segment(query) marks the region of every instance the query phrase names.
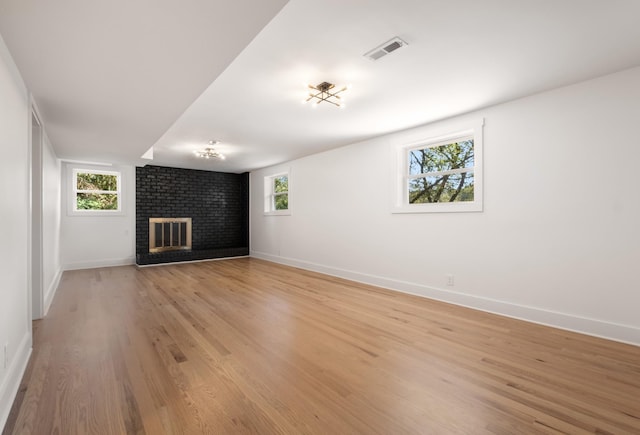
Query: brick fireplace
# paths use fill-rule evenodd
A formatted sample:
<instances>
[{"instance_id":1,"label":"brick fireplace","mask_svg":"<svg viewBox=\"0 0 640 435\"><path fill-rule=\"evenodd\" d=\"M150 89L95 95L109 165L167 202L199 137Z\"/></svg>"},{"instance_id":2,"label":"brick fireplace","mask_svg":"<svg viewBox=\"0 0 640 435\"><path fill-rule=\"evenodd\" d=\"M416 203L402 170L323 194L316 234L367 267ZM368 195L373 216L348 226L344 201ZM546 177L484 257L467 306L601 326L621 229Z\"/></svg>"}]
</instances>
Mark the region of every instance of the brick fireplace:
<instances>
[{"instance_id":1,"label":"brick fireplace","mask_svg":"<svg viewBox=\"0 0 640 435\"><path fill-rule=\"evenodd\" d=\"M241 256L249 255L249 216L248 212L249 190L249 173L237 174L163 167L149 166L136 168L136 263L140 265ZM191 221L191 249L186 247L187 236L180 233L186 229L186 222L181 222L187 216ZM166 224L155 220L152 227L150 219L164 219ZM152 248L153 243L162 245L158 249Z\"/></svg>"}]
</instances>

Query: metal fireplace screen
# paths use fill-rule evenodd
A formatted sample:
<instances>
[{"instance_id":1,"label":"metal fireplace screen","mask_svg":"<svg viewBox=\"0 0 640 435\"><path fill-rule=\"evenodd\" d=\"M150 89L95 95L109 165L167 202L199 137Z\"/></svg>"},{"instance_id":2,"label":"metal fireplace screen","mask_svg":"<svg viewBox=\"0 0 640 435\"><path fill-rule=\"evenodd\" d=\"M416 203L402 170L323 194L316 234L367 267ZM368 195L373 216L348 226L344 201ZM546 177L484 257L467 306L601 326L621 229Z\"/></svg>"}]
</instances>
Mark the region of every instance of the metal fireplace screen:
<instances>
[{"instance_id":1,"label":"metal fireplace screen","mask_svg":"<svg viewBox=\"0 0 640 435\"><path fill-rule=\"evenodd\" d=\"M154 253L175 250L190 250L192 246L192 218L149 218L149 252Z\"/></svg>"}]
</instances>

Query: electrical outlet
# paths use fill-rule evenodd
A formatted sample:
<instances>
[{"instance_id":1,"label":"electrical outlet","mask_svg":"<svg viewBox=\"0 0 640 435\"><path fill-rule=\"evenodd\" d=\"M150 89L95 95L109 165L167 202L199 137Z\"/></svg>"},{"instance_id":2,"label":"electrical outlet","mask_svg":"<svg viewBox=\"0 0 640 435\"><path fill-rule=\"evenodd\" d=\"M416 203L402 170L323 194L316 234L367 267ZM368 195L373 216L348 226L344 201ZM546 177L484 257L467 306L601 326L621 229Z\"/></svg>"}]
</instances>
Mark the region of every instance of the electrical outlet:
<instances>
[{"instance_id":1,"label":"electrical outlet","mask_svg":"<svg viewBox=\"0 0 640 435\"><path fill-rule=\"evenodd\" d=\"M446 274L446 282L447 286L454 286L454 276L452 274L448 274L447 276Z\"/></svg>"}]
</instances>

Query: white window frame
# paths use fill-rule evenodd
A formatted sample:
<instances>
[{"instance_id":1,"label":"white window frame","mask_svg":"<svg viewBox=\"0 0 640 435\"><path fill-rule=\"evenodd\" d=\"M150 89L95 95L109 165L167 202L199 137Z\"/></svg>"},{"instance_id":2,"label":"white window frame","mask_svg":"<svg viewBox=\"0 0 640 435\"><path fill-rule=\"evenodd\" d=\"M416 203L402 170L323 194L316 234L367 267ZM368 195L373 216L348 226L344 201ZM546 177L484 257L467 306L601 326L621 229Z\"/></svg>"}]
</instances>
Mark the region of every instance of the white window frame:
<instances>
[{"instance_id":1,"label":"white window frame","mask_svg":"<svg viewBox=\"0 0 640 435\"><path fill-rule=\"evenodd\" d=\"M280 172L264 177L264 215L291 215L291 180L290 171ZM287 178L288 191L286 193L288 197L288 208L285 210L275 210L275 198L279 195L283 195L284 192L275 193L275 179L279 178L284 176L288 177Z\"/></svg>"},{"instance_id":2,"label":"white window frame","mask_svg":"<svg viewBox=\"0 0 640 435\"><path fill-rule=\"evenodd\" d=\"M116 169L97 169L85 166L75 166L69 168L69 186L68 193L69 197L68 204L68 214L78 216L119 216L123 215L123 188L122 183L123 177L121 171ZM113 175L117 177L117 191L86 191L77 189L77 175L80 173L86 173L106 175ZM86 210L77 208L77 193L113 194L117 196L118 209L114 210Z\"/></svg>"},{"instance_id":3,"label":"white window frame","mask_svg":"<svg viewBox=\"0 0 640 435\"><path fill-rule=\"evenodd\" d=\"M459 123L439 128L424 129L404 135L400 134L394 146L394 165L395 183L392 213L477 212L483 211L483 133L484 119ZM474 175L474 201L409 204L408 184L410 179L422 177L409 174L409 151L443 145L465 139L474 139L474 166L472 171ZM471 172L466 169L456 169L446 173ZM417 135L422 138L417 139Z\"/></svg>"}]
</instances>

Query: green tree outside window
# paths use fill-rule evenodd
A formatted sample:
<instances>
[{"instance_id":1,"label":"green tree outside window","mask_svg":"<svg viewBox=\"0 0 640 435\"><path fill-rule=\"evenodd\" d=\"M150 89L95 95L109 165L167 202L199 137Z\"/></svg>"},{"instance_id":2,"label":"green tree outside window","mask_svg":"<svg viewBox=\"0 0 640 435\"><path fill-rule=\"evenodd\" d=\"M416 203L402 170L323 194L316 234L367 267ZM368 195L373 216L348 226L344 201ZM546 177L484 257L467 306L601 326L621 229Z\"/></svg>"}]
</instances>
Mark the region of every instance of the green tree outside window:
<instances>
[{"instance_id":1,"label":"green tree outside window","mask_svg":"<svg viewBox=\"0 0 640 435\"><path fill-rule=\"evenodd\" d=\"M288 176L286 175L273 178L273 192L274 210L288 210Z\"/></svg>"},{"instance_id":2,"label":"green tree outside window","mask_svg":"<svg viewBox=\"0 0 640 435\"><path fill-rule=\"evenodd\" d=\"M119 210L119 205L118 176L117 174L90 172L76 172L76 210Z\"/></svg>"},{"instance_id":3,"label":"green tree outside window","mask_svg":"<svg viewBox=\"0 0 640 435\"><path fill-rule=\"evenodd\" d=\"M474 201L474 143L473 138L436 146L410 150L408 155L409 163L408 186L409 204Z\"/></svg>"}]
</instances>

